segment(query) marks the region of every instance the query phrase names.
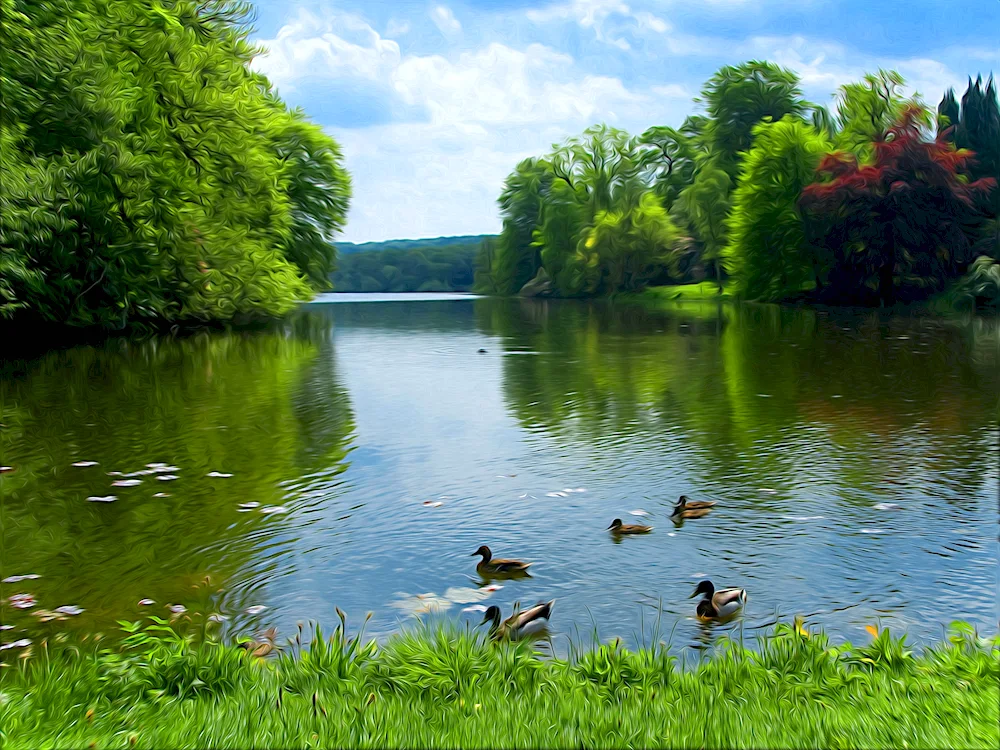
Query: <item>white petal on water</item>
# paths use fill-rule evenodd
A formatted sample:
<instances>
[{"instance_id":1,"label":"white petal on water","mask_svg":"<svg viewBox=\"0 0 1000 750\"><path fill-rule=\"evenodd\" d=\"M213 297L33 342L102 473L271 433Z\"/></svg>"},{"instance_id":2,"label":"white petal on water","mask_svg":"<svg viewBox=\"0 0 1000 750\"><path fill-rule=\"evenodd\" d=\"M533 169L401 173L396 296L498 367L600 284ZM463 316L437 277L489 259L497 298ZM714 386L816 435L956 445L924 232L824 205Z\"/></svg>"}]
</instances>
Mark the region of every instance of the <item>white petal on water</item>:
<instances>
[{"instance_id":1,"label":"white petal on water","mask_svg":"<svg viewBox=\"0 0 1000 750\"><path fill-rule=\"evenodd\" d=\"M667 536L672 537L676 536L676 533L672 532L669 532L668 531Z\"/></svg>"},{"instance_id":2,"label":"white petal on water","mask_svg":"<svg viewBox=\"0 0 1000 750\"><path fill-rule=\"evenodd\" d=\"M879 510L888 510L901 509L900 505L893 503L878 503L873 506L874 509Z\"/></svg>"},{"instance_id":3,"label":"white petal on water","mask_svg":"<svg viewBox=\"0 0 1000 750\"><path fill-rule=\"evenodd\" d=\"M156 474L169 473L179 471L179 467L175 466L161 465L152 469L152 473Z\"/></svg>"},{"instance_id":4,"label":"white petal on water","mask_svg":"<svg viewBox=\"0 0 1000 750\"><path fill-rule=\"evenodd\" d=\"M167 466L167 463L157 462L155 463L147 463L145 467L152 469L157 469L162 468Z\"/></svg>"},{"instance_id":5,"label":"white petal on water","mask_svg":"<svg viewBox=\"0 0 1000 750\"><path fill-rule=\"evenodd\" d=\"M5 473L13 471L13 467L9 466L0 466L0 473Z\"/></svg>"},{"instance_id":6,"label":"white petal on water","mask_svg":"<svg viewBox=\"0 0 1000 750\"><path fill-rule=\"evenodd\" d=\"M248 608L244 612L249 615L254 615L259 614L267 609L268 607L264 605L255 605Z\"/></svg>"},{"instance_id":7,"label":"white petal on water","mask_svg":"<svg viewBox=\"0 0 1000 750\"><path fill-rule=\"evenodd\" d=\"M117 497L113 495L109 495L107 496L92 496L85 498L89 502L95 502L108 503L116 501Z\"/></svg>"},{"instance_id":8,"label":"white petal on water","mask_svg":"<svg viewBox=\"0 0 1000 750\"><path fill-rule=\"evenodd\" d=\"M488 592L494 592L503 588L503 585L497 584L491 584L481 589Z\"/></svg>"},{"instance_id":9,"label":"white petal on water","mask_svg":"<svg viewBox=\"0 0 1000 750\"><path fill-rule=\"evenodd\" d=\"M13 625L5 624L1 625L0 626L0 631L12 630L14 627Z\"/></svg>"},{"instance_id":10,"label":"white petal on water","mask_svg":"<svg viewBox=\"0 0 1000 750\"><path fill-rule=\"evenodd\" d=\"M14 575L3 579L0 583L14 583L19 582L23 580L32 580L40 578L39 574L25 574L21 575Z\"/></svg>"},{"instance_id":11,"label":"white petal on water","mask_svg":"<svg viewBox=\"0 0 1000 750\"><path fill-rule=\"evenodd\" d=\"M112 483L112 486L117 487L132 487L140 485L142 481L138 479L121 479L123 480L118 480Z\"/></svg>"},{"instance_id":12,"label":"white petal on water","mask_svg":"<svg viewBox=\"0 0 1000 750\"><path fill-rule=\"evenodd\" d=\"M172 481L180 478L176 475L170 474L162 474L156 477L160 481Z\"/></svg>"},{"instance_id":13,"label":"white petal on water","mask_svg":"<svg viewBox=\"0 0 1000 750\"><path fill-rule=\"evenodd\" d=\"M154 498L163 498L170 497L170 493L162 492L158 492L153 495Z\"/></svg>"},{"instance_id":14,"label":"white petal on water","mask_svg":"<svg viewBox=\"0 0 1000 750\"><path fill-rule=\"evenodd\" d=\"M773 396L770 394L758 393L757 396L763 398L770 398Z\"/></svg>"},{"instance_id":15,"label":"white petal on water","mask_svg":"<svg viewBox=\"0 0 1000 750\"><path fill-rule=\"evenodd\" d=\"M787 515L782 517L788 520L799 521L820 520L825 518L818 515L814 516L797 516Z\"/></svg>"},{"instance_id":16,"label":"white petal on water","mask_svg":"<svg viewBox=\"0 0 1000 750\"><path fill-rule=\"evenodd\" d=\"M261 513L267 515L274 514L287 513L289 508L283 506L266 506L260 510Z\"/></svg>"},{"instance_id":17,"label":"white petal on water","mask_svg":"<svg viewBox=\"0 0 1000 750\"><path fill-rule=\"evenodd\" d=\"M252 501L250 502L240 503L238 507L245 509L250 509L259 507L261 503Z\"/></svg>"},{"instance_id":18,"label":"white petal on water","mask_svg":"<svg viewBox=\"0 0 1000 750\"><path fill-rule=\"evenodd\" d=\"M769 488L760 488L759 491L763 493L770 494L777 494L777 491L773 489Z\"/></svg>"},{"instance_id":19,"label":"white petal on water","mask_svg":"<svg viewBox=\"0 0 1000 750\"><path fill-rule=\"evenodd\" d=\"M81 614L85 610L82 608L75 605L64 605L56 608L54 611L63 614L73 616Z\"/></svg>"},{"instance_id":20,"label":"white petal on water","mask_svg":"<svg viewBox=\"0 0 1000 750\"><path fill-rule=\"evenodd\" d=\"M109 476L122 476L122 472L118 471L110 471L106 473Z\"/></svg>"},{"instance_id":21,"label":"white petal on water","mask_svg":"<svg viewBox=\"0 0 1000 750\"><path fill-rule=\"evenodd\" d=\"M84 460L86 461L79 461L72 464L73 467L83 468L98 465L98 462L94 461Z\"/></svg>"},{"instance_id":22,"label":"white petal on water","mask_svg":"<svg viewBox=\"0 0 1000 750\"><path fill-rule=\"evenodd\" d=\"M652 515L647 511L642 509L638 509L629 511L630 514L636 516L648 516Z\"/></svg>"},{"instance_id":23,"label":"white petal on water","mask_svg":"<svg viewBox=\"0 0 1000 750\"><path fill-rule=\"evenodd\" d=\"M175 614L181 614L187 611L186 606L177 604L175 605L169 605L168 609Z\"/></svg>"},{"instance_id":24,"label":"white petal on water","mask_svg":"<svg viewBox=\"0 0 1000 750\"><path fill-rule=\"evenodd\" d=\"M230 473L224 473L215 471L211 471L206 476L210 477L219 478L229 478L234 475Z\"/></svg>"},{"instance_id":25,"label":"white petal on water","mask_svg":"<svg viewBox=\"0 0 1000 750\"><path fill-rule=\"evenodd\" d=\"M154 604L156 602L152 599L146 598L139 600L138 605L142 606L146 606Z\"/></svg>"},{"instance_id":26,"label":"white petal on water","mask_svg":"<svg viewBox=\"0 0 1000 750\"><path fill-rule=\"evenodd\" d=\"M562 492L551 492L546 494L547 497L558 497L562 498L567 497L566 493Z\"/></svg>"},{"instance_id":27,"label":"white petal on water","mask_svg":"<svg viewBox=\"0 0 1000 750\"><path fill-rule=\"evenodd\" d=\"M443 506L443 503L439 501L425 501L421 504L426 507L439 507Z\"/></svg>"},{"instance_id":28,"label":"white petal on water","mask_svg":"<svg viewBox=\"0 0 1000 750\"><path fill-rule=\"evenodd\" d=\"M27 609L32 607L36 604L36 600L32 594L24 593L11 595L8 600L11 606L20 609Z\"/></svg>"},{"instance_id":29,"label":"white petal on water","mask_svg":"<svg viewBox=\"0 0 1000 750\"><path fill-rule=\"evenodd\" d=\"M868 534L879 534L886 533L886 530L882 529L860 529L861 533Z\"/></svg>"},{"instance_id":30,"label":"white petal on water","mask_svg":"<svg viewBox=\"0 0 1000 750\"><path fill-rule=\"evenodd\" d=\"M16 648L24 648L31 645L32 641L26 638L24 639L20 639L11 643L0 644L0 650L4 650Z\"/></svg>"},{"instance_id":31,"label":"white petal on water","mask_svg":"<svg viewBox=\"0 0 1000 750\"><path fill-rule=\"evenodd\" d=\"M576 487L575 492L579 493L583 493L587 491L585 488L577 488Z\"/></svg>"}]
</instances>

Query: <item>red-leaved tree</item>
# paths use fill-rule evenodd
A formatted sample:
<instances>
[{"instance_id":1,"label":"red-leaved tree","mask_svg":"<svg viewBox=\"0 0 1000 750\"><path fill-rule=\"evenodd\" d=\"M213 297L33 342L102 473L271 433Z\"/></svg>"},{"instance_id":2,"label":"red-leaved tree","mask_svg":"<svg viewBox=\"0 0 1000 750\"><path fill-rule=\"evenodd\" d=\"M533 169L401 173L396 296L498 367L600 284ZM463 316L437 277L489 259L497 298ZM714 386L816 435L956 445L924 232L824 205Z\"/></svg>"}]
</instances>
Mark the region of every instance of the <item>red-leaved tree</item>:
<instances>
[{"instance_id":1,"label":"red-leaved tree","mask_svg":"<svg viewBox=\"0 0 1000 750\"><path fill-rule=\"evenodd\" d=\"M973 153L956 149L942 137L929 142L920 131L920 109L911 106L874 146L874 164L861 166L854 154L839 152L827 155L817 168L821 180L804 188L800 205L810 218L808 225L818 232L810 240L829 251L834 261L823 294L831 301L861 304L891 304L897 300L915 300L942 288L948 280L963 273L973 259L968 230L982 214L990 191L996 188L996 180L987 177L969 183L966 175Z\"/></svg>"}]
</instances>

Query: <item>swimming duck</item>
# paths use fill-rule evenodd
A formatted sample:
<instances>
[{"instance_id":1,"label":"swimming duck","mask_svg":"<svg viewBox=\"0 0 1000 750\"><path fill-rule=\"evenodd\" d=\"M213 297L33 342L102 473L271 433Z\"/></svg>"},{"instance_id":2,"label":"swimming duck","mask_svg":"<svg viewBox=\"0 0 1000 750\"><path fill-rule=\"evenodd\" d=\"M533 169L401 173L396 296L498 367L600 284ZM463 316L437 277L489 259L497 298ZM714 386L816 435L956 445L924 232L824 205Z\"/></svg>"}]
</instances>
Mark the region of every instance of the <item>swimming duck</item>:
<instances>
[{"instance_id":1,"label":"swimming duck","mask_svg":"<svg viewBox=\"0 0 1000 750\"><path fill-rule=\"evenodd\" d=\"M477 565L477 571L484 574L489 573L524 573L532 563L528 563L509 559L493 559L491 550L488 546L482 545L470 556L481 556L482 560Z\"/></svg>"},{"instance_id":2,"label":"swimming duck","mask_svg":"<svg viewBox=\"0 0 1000 750\"><path fill-rule=\"evenodd\" d=\"M719 619L727 617L733 614L743 607L747 600L746 590L739 588L730 588L717 591L710 580L702 580L689 599L702 594L703 598L697 605L696 612L699 618L706 619Z\"/></svg>"},{"instance_id":3,"label":"swimming duck","mask_svg":"<svg viewBox=\"0 0 1000 750\"><path fill-rule=\"evenodd\" d=\"M625 535L644 534L650 532L653 527L648 525L634 524L625 525L620 518L616 518L608 528L614 535Z\"/></svg>"},{"instance_id":4,"label":"swimming duck","mask_svg":"<svg viewBox=\"0 0 1000 750\"><path fill-rule=\"evenodd\" d=\"M495 640L506 639L518 639L538 632L546 626L545 620L549 619L555 599L551 601L537 604L521 613L517 604L511 617L501 623L501 612L499 606L491 605L486 611L482 623L490 622L490 637Z\"/></svg>"},{"instance_id":5,"label":"swimming duck","mask_svg":"<svg viewBox=\"0 0 1000 750\"><path fill-rule=\"evenodd\" d=\"M277 635L277 629L272 627L259 634L259 640L253 639L244 640L238 643L237 647L245 650L253 656L263 658L277 649L275 642Z\"/></svg>"},{"instance_id":6,"label":"swimming duck","mask_svg":"<svg viewBox=\"0 0 1000 750\"><path fill-rule=\"evenodd\" d=\"M691 501L683 494L679 499L672 512L671 517L676 519L695 518L702 517L708 514L716 502L712 501Z\"/></svg>"}]
</instances>

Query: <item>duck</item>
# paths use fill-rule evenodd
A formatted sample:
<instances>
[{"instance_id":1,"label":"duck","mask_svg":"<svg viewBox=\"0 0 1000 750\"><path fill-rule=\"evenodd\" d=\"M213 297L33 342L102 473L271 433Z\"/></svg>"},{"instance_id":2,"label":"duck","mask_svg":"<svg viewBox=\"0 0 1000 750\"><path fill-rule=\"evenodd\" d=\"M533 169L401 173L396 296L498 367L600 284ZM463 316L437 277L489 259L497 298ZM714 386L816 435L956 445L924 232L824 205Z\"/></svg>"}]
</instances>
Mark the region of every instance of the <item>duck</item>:
<instances>
[{"instance_id":1,"label":"duck","mask_svg":"<svg viewBox=\"0 0 1000 750\"><path fill-rule=\"evenodd\" d=\"M652 526L637 524L623 524L621 518L616 518L607 529L615 535L631 535L648 533L652 530Z\"/></svg>"},{"instance_id":2,"label":"duck","mask_svg":"<svg viewBox=\"0 0 1000 750\"><path fill-rule=\"evenodd\" d=\"M477 571L483 574L505 573L509 574L526 573L532 563L509 559L493 559L491 549L487 545L482 545L470 556L481 556L482 560L477 565Z\"/></svg>"},{"instance_id":3,"label":"duck","mask_svg":"<svg viewBox=\"0 0 1000 750\"><path fill-rule=\"evenodd\" d=\"M683 494L679 499L672 512L671 517L676 519L693 518L703 517L709 513L711 509L717 503L714 501L691 501Z\"/></svg>"},{"instance_id":4,"label":"duck","mask_svg":"<svg viewBox=\"0 0 1000 750\"><path fill-rule=\"evenodd\" d=\"M734 614L744 606L748 598L745 589L739 588L731 588L716 590L711 580L703 580L698 585L689 599L702 594L703 598L697 605L696 612L699 618L710 620L725 618Z\"/></svg>"},{"instance_id":5,"label":"duck","mask_svg":"<svg viewBox=\"0 0 1000 750\"><path fill-rule=\"evenodd\" d=\"M277 629L272 627L259 634L259 640L249 639L242 641L237 644L238 648L245 650L254 657L263 658L278 649L275 643L277 636Z\"/></svg>"},{"instance_id":6,"label":"duck","mask_svg":"<svg viewBox=\"0 0 1000 750\"><path fill-rule=\"evenodd\" d=\"M486 610L482 624L490 622L490 637L495 640L508 639L518 639L538 632L544 629L550 616L555 600L551 600L547 602L541 602L522 612L518 610L519 606L515 605L513 615L501 623L501 611L498 606L492 605Z\"/></svg>"}]
</instances>

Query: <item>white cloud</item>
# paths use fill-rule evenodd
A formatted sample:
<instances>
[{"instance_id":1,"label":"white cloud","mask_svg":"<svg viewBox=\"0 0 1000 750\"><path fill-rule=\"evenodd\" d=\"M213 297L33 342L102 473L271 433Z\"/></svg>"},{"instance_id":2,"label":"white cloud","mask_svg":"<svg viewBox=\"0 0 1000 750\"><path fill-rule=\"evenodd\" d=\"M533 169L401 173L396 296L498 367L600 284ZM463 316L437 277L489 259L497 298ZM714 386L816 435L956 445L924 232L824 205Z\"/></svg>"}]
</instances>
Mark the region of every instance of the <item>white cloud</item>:
<instances>
[{"instance_id":1,"label":"white cloud","mask_svg":"<svg viewBox=\"0 0 1000 750\"><path fill-rule=\"evenodd\" d=\"M440 5L433 8L430 13L431 19L439 29L446 36L453 36L461 32L461 25L449 8Z\"/></svg>"},{"instance_id":2,"label":"white cloud","mask_svg":"<svg viewBox=\"0 0 1000 750\"><path fill-rule=\"evenodd\" d=\"M261 42L267 49L267 53L254 58L252 67L268 76L275 85L286 91L298 79L309 76L321 76L329 78L358 78L373 81L379 80L397 67L401 58L399 45L395 41L383 38L362 19L352 14L333 14L323 20L303 10L295 20L281 28L275 38Z\"/></svg>"},{"instance_id":3,"label":"white cloud","mask_svg":"<svg viewBox=\"0 0 1000 750\"><path fill-rule=\"evenodd\" d=\"M633 33L650 31L660 34L668 33L672 27L667 21L647 11L633 12L630 6L619 0L570 0L569 2L551 5L540 9L531 9L525 12L527 19L537 24L546 24L558 21L573 21L582 28L593 29L596 37L600 41L627 51L631 49L630 43L621 36L612 36L616 32L629 31ZM611 22L612 17L616 17L615 22Z\"/></svg>"},{"instance_id":4,"label":"white cloud","mask_svg":"<svg viewBox=\"0 0 1000 750\"><path fill-rule=\"evenodd\" d=\"M410 23L405 21L399 21L394 18L390 18L387 24L385 34L386 37L397 37L407 34L411 28Z\"/></svg>"}]
</instances>

